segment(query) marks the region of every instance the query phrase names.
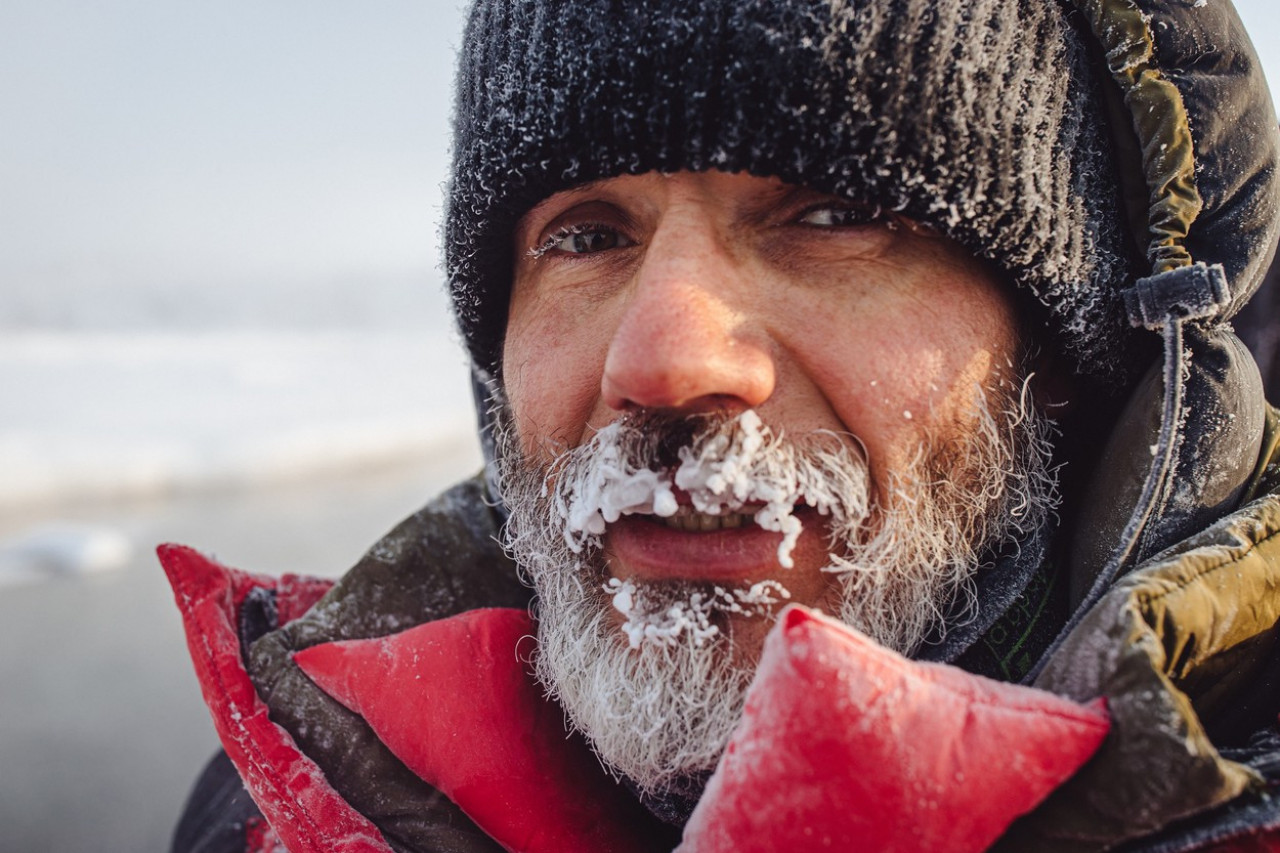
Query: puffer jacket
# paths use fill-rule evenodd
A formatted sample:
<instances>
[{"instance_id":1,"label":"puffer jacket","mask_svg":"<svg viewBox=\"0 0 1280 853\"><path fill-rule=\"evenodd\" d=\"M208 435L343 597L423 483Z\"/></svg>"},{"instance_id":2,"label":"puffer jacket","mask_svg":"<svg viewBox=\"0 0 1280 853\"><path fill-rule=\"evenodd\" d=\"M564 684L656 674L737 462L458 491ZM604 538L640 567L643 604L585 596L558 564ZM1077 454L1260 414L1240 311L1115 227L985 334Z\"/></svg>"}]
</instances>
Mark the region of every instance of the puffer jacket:
<instances>
[{"instance_id":1,"label":"puffer jacket","mask_svg":"<svg viewBox=\"0 0 1280 853\"><path fill-rule=\"evenodd\" d=\"M1101 584L1102 594L1090 602L1090 589L1111 560L1127 509L1143 491L1147 466L1132 463L1138 447L1149 460L1162 397L1159 369L1136 392L1102 455L1059 571L1081 607L1024 682L1079 703L1105 698L1111 731L1091 758L1030 810L1012 822L990 849L1002 851L1172 851L1280 849L1280 729L1280 658L1275 648L1280 612L1280 414L1264 403L1254 363L1229 331L1194 339L1197 358L1183 368L1188 409L1173 467L1204 488L1165 494L1129 569ZM230 571L179 547L162 549L201 681L227 751L259 807L250 806L230 765L221 757L202 780L179 830L175 851L270 850L280 836L295 850L491 851L504 849L465 811L407 766L403 742L391 748L368 721L396 708L467 704L448 690L421 698L401 688L356 711L336 700L298 665L300 652L350 640L404 636L410 628L489 608L527 608L529 594L494 541L499 527L481 479L462 483L395 528L310 609L323 586L295 578L272 580ZM671 850L680 840L674 829L627 809L625 794L600 770L593 796L625 813L628 831L643 835L639 849ZM991 779L1020 771L1020 757L1007 754L1002 765L982 769ZM947 821L956 821L945 796L937 807ZM468 738L465 722L450 738ZM569 849L513 845L505 849Z\"/></svg>"}]
</instances>

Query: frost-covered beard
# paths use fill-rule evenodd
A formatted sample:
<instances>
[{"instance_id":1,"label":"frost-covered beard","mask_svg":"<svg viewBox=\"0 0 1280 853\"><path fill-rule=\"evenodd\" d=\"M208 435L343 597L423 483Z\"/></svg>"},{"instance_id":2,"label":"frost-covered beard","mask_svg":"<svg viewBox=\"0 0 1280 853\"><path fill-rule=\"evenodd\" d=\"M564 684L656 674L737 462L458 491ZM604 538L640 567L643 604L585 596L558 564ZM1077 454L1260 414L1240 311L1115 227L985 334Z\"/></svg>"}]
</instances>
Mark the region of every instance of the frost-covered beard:
<instances>
[{"instance_id":1,"label":"frost-covered beard","mask_svg":"<svg viewBox=\"0 0 1280 853\"><path fill-rule=\"evenodd\" d=\"M713 769L739 717L754 668L750 657L734 653L727 617L769 617L786 598L784 568L776 582L738 589L710 583L617 581L609 575L600 537L609 523L626 514L669 515L677 511L672 485L688 493L698 511L727 513L751 507L758 525L783 533L778 560L786 567L800 524L790 510L802 503L821 512L831 539L828 570L833 579L825 609L890 648L909 654L959 596L971 596L972 577L991 548L1037 528L1054 506L1055 484L1049 468L1049 424L1028 405L1024 384L1020 395L1002 394L1000 412L993 414L984 399L967 434L929 442L906 471L893 474L885 507L874 506L866 461L854 440L826 432L794 440L775 434L750 411L738 417L634 415L613 423L584 444L545 463L525 459L507 411L498 411L498 456L502 496L511 514L505 533L507 548L537 592L538 633L537 676L608 766L648 793L660 793L675 780ZM626 617L620 633L616 614Z\"/></svg>"}]
</instances>

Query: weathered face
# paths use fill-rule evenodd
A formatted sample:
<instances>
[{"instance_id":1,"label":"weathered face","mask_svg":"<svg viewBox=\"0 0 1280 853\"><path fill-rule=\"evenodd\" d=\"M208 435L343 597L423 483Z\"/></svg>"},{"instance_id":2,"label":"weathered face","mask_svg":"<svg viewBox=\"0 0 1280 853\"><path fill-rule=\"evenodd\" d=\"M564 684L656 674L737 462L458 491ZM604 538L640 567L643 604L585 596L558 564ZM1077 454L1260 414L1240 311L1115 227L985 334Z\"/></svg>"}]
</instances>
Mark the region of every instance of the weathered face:
<instances>
[{"instance_id":1,"label":"weathered face","mask_svg":"<svg viewBox=\"0 0 1280 853\"><path fill-rule=\"evenodd\" d=\"M822 608L897 650L909 652L976 570L984 545L1022 535L1052 501L1038 420L1028 415L1015 363L1020 343L1012 302L993 275L954 243L910 222L774 180L713 172L618 177L557 194L525 215L515 234L515 270L504 357L506 402L498 436L504 495L512 515L506 538L539 593L539 675L606 761L650 791L712 767L735 723L771 613L787 600Z\"/></svg>"},{"instance_id":2,"label":"weathered face","mask_svg":"<svg viewBox=\"0 0 1280 853\"><path fill-rule=\"evenodd\" d=\"M506 389L525 452L539 459L578 445L625 413L641 409L686 412L755 410L775 434L799 437L822 429L856 437L865 451L874 489L882 500L892 472L903 469L921 449L925 434L964 431L971 423L976 390L1009 373L1018 341L1012 304L991 273L948 239L829 196L750 175L710 172L614 178L552 196L523 218L516 233L514 281L504 359ZM776 534L749 525L729 530L683 530L633 515L611 525L604 537L612 574L620 579L683 578L744 582L784 576L794 601L819 604L826 586L827 547L819 524L807 524L790 570L778 568Z\"/></svg>"}]
</instances>

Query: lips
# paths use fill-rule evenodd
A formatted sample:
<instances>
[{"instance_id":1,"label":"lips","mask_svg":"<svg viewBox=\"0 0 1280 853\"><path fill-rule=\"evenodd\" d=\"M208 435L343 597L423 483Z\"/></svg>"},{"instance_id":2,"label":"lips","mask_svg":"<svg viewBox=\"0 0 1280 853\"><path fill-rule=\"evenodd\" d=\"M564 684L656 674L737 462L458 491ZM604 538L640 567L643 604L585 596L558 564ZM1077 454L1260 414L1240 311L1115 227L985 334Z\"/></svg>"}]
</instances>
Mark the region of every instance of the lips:
<instances>
[{"instance_id":1,"label":"lips","mask_svg":"<svg viewBox=\"0 0 1280 853\"><path fill-rule=\"evenodd\" d=\"M683 504L675 515L664 518L651 515L626 516L609 525L605 540L614 576L656 580L699 580L736 583L783 577L788 570L780 567L777 553L782 534L760 528L753 520L753 513L727 513L719 515L700 513ZM817 516L816 510L796 508L807 528Z\"/></svg>"}]
</instances>

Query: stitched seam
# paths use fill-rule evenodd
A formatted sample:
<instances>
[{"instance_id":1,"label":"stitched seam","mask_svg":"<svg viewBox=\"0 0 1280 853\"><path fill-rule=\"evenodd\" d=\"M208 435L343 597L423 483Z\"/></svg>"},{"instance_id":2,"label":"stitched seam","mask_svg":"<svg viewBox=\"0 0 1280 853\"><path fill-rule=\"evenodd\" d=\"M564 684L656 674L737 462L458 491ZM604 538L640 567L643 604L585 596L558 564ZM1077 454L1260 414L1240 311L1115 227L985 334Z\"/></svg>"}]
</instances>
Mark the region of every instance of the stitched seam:
<instances>
[{"instance_id":1,"label":"stitched seam","mask_svg":"<svg viewBox=\"0 0 1280 853\"><path fill-rule=\"evenodd\" d=\"M246 751L251 753L264 780L269 781L274 793L287 795L280 799L280 805L284 805L287 812L292 813L298 810L305 819L301 826L308 827L313 831L308 833L308 841L316 846L320 841L318 823L305 804L293 798L296 809L288 806L288 791L268 773L262 773L262 768L271 766L259 746L249 734L241 719L234 724L247 736L241 742L242 747L247 747ZM223 697L230 701L227 685L219 667L212 665L216 657L212 651L207 635L201 630L201 645L205 652L206 661L210 666L212 674ZM184 576L183 591L188 601L192 598ZM188 604L184 603L184 608L190 613L194 609Z\"/></svg>"}]
</instances>

